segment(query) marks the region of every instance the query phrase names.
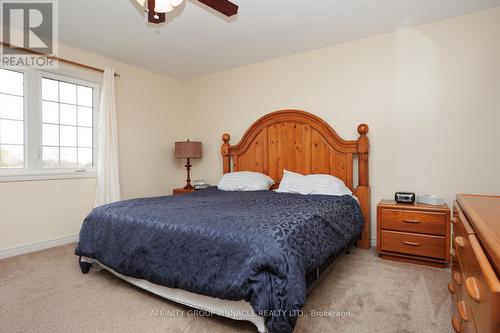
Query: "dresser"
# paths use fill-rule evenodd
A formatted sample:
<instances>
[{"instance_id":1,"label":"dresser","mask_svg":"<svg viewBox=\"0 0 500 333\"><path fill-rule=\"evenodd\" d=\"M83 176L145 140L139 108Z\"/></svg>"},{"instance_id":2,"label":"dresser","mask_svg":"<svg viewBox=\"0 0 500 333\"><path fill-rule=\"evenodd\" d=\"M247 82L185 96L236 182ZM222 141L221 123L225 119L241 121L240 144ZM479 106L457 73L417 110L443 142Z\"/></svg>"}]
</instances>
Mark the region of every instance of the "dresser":
<instances>
[{"instance_id":1,"label":"dresser","mask_svg":"<svg viewBox=\"0 0 500 333\"><path fill-rule=\"evenodd\" d=\"M449 264L450 234L450 211L447 205L434 206L423 204L400 204L390 200L382 200L377 207L377 246L380 256L385 259L415 263L439 267L445 267Z\"/></svg>"},{"instance_id":2,"label":"dresser","mask_svg":"<svg viewBox=\"0 0 500 333\"><path fill-rule=\"evenodd\" d=\"M451 251L452 263L451 280L448 285L448 289L452 295L453 313L451 320L451 324L455 332L462 333L496 333L500 332L500 197L471 195L457 195L452 220L452 247Z\"/></svg>"}]
</instances>

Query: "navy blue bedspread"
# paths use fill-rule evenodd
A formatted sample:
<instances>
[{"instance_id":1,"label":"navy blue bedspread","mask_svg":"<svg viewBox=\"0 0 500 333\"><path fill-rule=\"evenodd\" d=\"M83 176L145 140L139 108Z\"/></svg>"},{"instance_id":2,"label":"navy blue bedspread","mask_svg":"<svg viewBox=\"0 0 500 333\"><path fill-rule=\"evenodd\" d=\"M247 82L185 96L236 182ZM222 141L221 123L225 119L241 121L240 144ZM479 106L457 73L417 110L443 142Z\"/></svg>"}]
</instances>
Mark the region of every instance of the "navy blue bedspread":
<instances>
[{"instance_id":1,"label":"navy blue bedspread","mask_svg":"<svg viewBox=\"0 0 500 333\"><path fill-rule=\"evenodd\" d=\"M318 195L305 196L296 194L276 193L272 191L246 192L224 192L213 188L186 195L128 200L96 208L86 217L81 230L79 243L75 251L77 255L93 258L120 273L172 288L179 288L196 293L229 300L245 300L250 302L256 313L265 317L268 330L272 333L292 332L297 319L298 310L302 309L306 298L305 273L318 267L332 255L343 250L360 235L364 223L358 203L350 196L339 197Z\"/></svg>"}]
</instances>

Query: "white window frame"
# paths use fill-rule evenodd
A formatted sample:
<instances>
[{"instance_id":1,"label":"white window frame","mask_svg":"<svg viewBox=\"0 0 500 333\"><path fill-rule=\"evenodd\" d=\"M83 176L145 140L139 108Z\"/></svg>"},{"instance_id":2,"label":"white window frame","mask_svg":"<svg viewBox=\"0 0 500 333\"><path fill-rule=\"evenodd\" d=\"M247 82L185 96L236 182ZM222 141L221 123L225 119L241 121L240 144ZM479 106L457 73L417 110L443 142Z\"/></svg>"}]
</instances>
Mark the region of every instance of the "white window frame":
<instances>
[{"instance_id":1,"label":"white window frame","mask_svg":"<svg viewBox=\"0 0 500 333\"><path fill-rule=\"evenodd\" d=\"M15 71L24 73L24 168L16 169L0 169L0 182L40 180L80 178L96 178L97 151L97 125L100 91L100 85L96 82L85 80L63 75L32 69L27 70L9 69ZM93 88L93 167L89 168L42 168L42 78L51 79L86 86Z\"/></svg>"}]
</instances>

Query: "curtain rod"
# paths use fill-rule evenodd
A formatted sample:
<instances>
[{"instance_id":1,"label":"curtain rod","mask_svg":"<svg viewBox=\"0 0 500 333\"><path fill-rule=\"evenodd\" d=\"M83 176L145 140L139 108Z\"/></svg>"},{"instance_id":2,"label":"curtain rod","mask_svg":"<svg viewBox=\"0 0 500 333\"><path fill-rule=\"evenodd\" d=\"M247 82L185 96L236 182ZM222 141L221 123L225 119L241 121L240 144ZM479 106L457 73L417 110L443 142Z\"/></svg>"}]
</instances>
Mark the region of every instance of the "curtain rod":
<instances>
[{"instance_id":1,"label":"curtain rod","mask_svg":"<svg viewBox=\"0 0 500 333\"><path fill-rule=\"evenodd\" d=\"M57 61L78 67L103 73L104 71L103 69L84 64L73 61L55 56L51 56L38 51L32 50L28 48L19 47L2 41L0 41L0 44L4 47L15 49L30 54L39 55L44 56L50 59L53 59ZM114 75L115 77L119 77L120 75L116 73Z\"/></svg>"}]
</instances>

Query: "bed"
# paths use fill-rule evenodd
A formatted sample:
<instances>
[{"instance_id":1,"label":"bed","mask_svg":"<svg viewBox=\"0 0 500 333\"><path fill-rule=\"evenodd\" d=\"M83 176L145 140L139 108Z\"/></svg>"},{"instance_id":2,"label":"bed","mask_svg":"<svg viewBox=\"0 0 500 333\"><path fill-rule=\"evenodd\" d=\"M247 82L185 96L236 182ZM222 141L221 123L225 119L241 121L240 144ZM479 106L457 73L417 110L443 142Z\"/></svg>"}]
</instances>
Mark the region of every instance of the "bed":
<instances>
[{"instance_id":1,"label":"bed","mask_svg":"<svg viewBox=\"0 0 500 333\"><path fill-rule=\"evenodd\" d=\"M369 186L368 181L368 125L359 125L359 140L347 141L340 138L330 126L316 116L303 111L285 110L269 114L260 119L249 128L238 145L230 145L230 135L223 134L222 156L224 173L235 171L256 171L270 176L279 184L284 168L305 174L324 173L338 177L353 191L354 196L303 195L270 191L242 192L227 192L212 188L181 196L135 199L98 207L85 219L75 253L79 256L82 272L87 273L91 266L104 269L133 284L168 299L199 309L238 320L247 320L255 324L259 332L292 332L311 286L333 261L355 243L362 248L370 248ZM356 157L358 162L358 185L354 187L353 163Z\"/></svg>"}]
</instances>

